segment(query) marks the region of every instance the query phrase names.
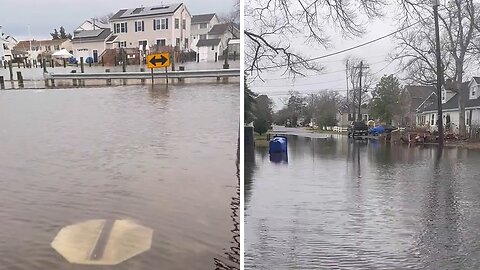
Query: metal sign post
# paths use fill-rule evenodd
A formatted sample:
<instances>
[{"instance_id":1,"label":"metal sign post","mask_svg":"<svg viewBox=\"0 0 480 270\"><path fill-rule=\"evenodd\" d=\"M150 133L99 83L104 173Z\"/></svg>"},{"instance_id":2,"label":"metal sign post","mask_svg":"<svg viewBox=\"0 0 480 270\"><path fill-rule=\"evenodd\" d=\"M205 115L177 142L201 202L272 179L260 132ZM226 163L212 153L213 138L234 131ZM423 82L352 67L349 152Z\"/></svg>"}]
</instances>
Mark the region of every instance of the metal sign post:
<instances>
[{"instance_id":1,"label":"metal sign post","mask_svg":"<svg viewBox=\"0 0 480 270\"><path fill-rule=\"evenodd\" d=\"M152 85L154 85L154 70L155 69L151 68L151 77Z\"/></svg>"},{"instance_id":2,"label":"metal sign post","mask_svg":"<svg viewBox=\"0 0 480 270\"><path fill-rule=\"evenodd\" d=\"M167 86L169 82L168 77L168 69L166 66L165 68L166 82Z\"/></svg>"}]
</instances>

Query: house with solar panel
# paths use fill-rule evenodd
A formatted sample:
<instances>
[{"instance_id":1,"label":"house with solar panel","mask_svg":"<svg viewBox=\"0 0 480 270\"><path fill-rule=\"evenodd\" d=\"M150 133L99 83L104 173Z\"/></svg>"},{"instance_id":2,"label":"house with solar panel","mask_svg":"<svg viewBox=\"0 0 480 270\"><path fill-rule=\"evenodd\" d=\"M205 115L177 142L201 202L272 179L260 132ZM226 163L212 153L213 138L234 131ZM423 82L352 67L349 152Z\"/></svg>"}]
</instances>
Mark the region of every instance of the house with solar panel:
<instances>
[{"instance_id":1,"label":"house with solar panel","mask_svg":"<svg viewBox=\"0 0 480 270\"><path fill-rule=\"evenodd\" d=\"M115 43L122 48L136 48L146 53L150 50L155 50L160 47L173 47L177 51L187 51L190 49L191 23L191 15L187 8L182 2L178 4L171 4L147 7L140 7L128 9L122 9L117 12L110 18L110 22L113 34L117 36Z\"/></svg>"},{"instance_id":2,"label":"house with solar panel","mask_svg":"<svg viewBox=\"0 0 480 270\"><path fill-rule=\"evenodd\" d=\"M197 51L199 55L199 61L203 62L208 61L217 61L223 59L223 54L232 40L239 39L239 27L234 23L224 23L220 24L214 25L207 35L207 39L200 39L197 43Z\"/></svg>"},{"instance_id":3,"label":"house with solar panel","mask_svg":"<svg viewBox=\"0 0 480 270\"><path fill-rule=\"evenodd\" d=\"M72 40L73 52L74 57L78 60L82 58L85 63L100 63L108 49L114 49L117 37L112 32L108 24L93 20L87 20L74 31L74 36Z\"/></svg>"},{"instance_id":4,"label":"house with solar panel","mask_svg":"<svg viewBox=\"0 0 480 270\"><path fill-rule=\"evenodd\" d=\"M209 32L214 26L220 23L218 16L214 13L209 14L202 14L193 16L191 22L191 48L193 51L197 51L197 42L202 39L206 39Z\"/></svg>"}]
</instances>

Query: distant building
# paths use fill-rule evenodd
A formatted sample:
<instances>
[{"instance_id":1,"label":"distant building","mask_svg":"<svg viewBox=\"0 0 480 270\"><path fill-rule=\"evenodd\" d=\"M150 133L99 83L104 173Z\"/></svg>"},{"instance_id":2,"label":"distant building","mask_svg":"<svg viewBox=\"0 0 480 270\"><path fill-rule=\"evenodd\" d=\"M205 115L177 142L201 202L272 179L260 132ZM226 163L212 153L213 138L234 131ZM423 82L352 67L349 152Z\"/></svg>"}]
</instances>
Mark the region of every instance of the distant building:
<instances>
[{"instance_id":1,"label":"distant building","mask_svg":"<svg viewBox=\"0 0 480 270\"><path fill-rule=\"evenodd\" d=\"M6 61L13 60L13 56L12 52L13 48L18 42L15 38L11 36L6 34L2 32L2 28L0 25L0 60L2 61Z\"/></svg>"},{"instance_id":2,"label":"distant building","mask_svg":"<svg viewBox=\"0 0 480 270\"><path fill-rule=\"evenodd\" d=\"M178 4L172 4L149 7L141 7L120 10L114 15L110 19L111 28L114 35L119 36L115 42L117 47L126 48L137 48L142 51L147 51L154 46L162 47L169 46L175 47L179 51L184 51L190 49L191 14L183 3Z\"/></svg>"},{"instance_id":3,"label":"distant building","mask_svg":"<svg viewBox=\"0 0 480 270\"><path fill-rule=\"evenodd\" d=\"M192 17L191 24L191 49L197 52L197 42L202 39L206 39L209 32L213 27L215 25L219 24L220 22L216 14L212 13L208 14L195 15Z\"/></svg>"},{"instance_id":4,"label":"distant building","mask_svg":"<svg viewBox=\"0 0 480 270\"><path fill-rule=\"evenodd\" d=\"M232 23L226 23L214 25L207 35L207 39L200 39L197 43L197 51L199 54L199 61L216 61L222 56L224 51L227 47L230 40L239 38L239 30L238 26Z\"/></svg>"},{"instance_id":5,"label":"distant building","mask_svg":"<svg viewBox=\"0 0 480 270\"><path fill-rule=\"evenodd\" d=\"M480 77L474 77L468 82L463 82L461 90L465 98L465 118L467 130L473 127L480 128ZM454 132L458 132L459 120L459 116L458 94L452 90L447 87L442 89L442 96L443 122L447 130ZM435 130L437 127L438 116L437 111L437 96L435 92L433 92L424 100L417 110L416 118L417 126L425 127L431 130Z\"/></svg>"},{"instance_id":6,"label":"distant building","mask_svg":"<svg viewBox=\"0 0 480 270\"><path fill-rule=\"evenodd\" d=\"M72 42L68 39L56 39L52 40L31 40L21 41L12 49L20 54L21 53L26 52L28 56L28 59L33 60L38 60L42 58L50 59L52 54L60 50L65 49L71 53L73 52Z\"/></svg>"}]
</instances>

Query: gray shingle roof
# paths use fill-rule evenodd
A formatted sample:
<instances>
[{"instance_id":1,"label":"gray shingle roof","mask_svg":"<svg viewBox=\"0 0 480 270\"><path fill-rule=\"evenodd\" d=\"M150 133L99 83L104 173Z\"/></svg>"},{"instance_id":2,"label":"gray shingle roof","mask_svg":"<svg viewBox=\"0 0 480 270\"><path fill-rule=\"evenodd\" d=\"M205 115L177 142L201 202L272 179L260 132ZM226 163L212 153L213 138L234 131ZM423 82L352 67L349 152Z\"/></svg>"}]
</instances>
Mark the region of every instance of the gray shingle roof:
<instances>
[{"instance_id":1,"label":"gray shingle roof","mask_svg":"<svg viewBox=\"0 0 480 270\"><path fill-rule=\"evenodd\" d=\"M224 23L226 24L218 24L213 26L211 30L210 30L208 34L211 35L220 35L224 33L227 31L230 25L229 23Z\"/></svg>"},{"instance_id":2,"label":"gray shingle roof","mask_svg":"<svg viewBox=\"0 0 480 270\"><path fill-rule=\"evenodd\" d=\"M423 102L431 93L436 91L436 88L432 86L425 86L411 85L407 85L406 84L405 89L409 93L411 100L411 110L414 111L420 106Z\"/></svg>"},{"instance_id":3,"label":"gray shingle roof","mask_svg":"<svg viewBox=\"0 0 480 270\"><path fill-rule=\"evenodd\" d=\"M75 35L76 36L72 39L72 43L95 42L96 41L104 41L108 38L109 38L112 33L112 31L108 28L106 29L90 30L82 31Z\"/></svg>"},{"instance_id":4,"label":"gray shingle roof","mask_svg":"<svg viewBox=\"0 0 480 270\"><path fill-rule=\"evenodd\" d=\"M178 4L171 4L155 6L147 7L140 7L129 9L124 9L120 10L110 18L110 21L115 21L128 19L142 17L147 16L160 15L171 14L175 12L179 8L184 4L180 3Z\"/></svg>"},{"instance_id":5,"label":"gray shingle roof","mask_svg":"<svg viewBox=\"0 0 480 270\"><path fill-rule=\"evenodd\" d=\"M469 85L470 81L468 82L464 82L462 85L462 91L464 96L466 100L466 108L476 107L480 107L480 98L474 99L469 99ZM442 109L445 110L458 109L458 94L455 94L450 100L442 105ZM421 111L436 111L438 107L437 108L436 95L435 97L435 101L433 102L429 102L429 104L425 104L424 109L423 107Z\"/></svg>"},{"instance_id":6,"label":"gray shingle roof","mask_svg":"<svg viewBox=\"0 0 480 270\"><path fill-rule=\"evenodd\" d=\"M220 42L222 40L218 39L200 39L197 43L197 47L213 46L217 46Z\"/></svg>"},{"instance_id":7,"label":"gray shingle roof","mask_svg":"<svg viewBox=\"0 0 480 270\"><path fill-rule=\"evenodd\" d=\"M205 14L197 15L193 15L191 20L191 24L207 23L211 21L216 14L214 13L210 13L212 14Z\"/></svg>"}]
</instances>

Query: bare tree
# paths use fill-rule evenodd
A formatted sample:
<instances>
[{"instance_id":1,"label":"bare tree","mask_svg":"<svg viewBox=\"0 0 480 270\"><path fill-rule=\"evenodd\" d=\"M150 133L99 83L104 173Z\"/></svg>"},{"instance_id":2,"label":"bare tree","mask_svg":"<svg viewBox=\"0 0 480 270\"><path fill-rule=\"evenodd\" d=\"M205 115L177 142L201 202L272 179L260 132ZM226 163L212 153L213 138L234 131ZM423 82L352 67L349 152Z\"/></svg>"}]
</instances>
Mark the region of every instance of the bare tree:
<instances>
[{"instance_id":1,"label":"bare tree","mask_svg":"<svg viewBox=\"0 0 480 270\"><path fill-rule=\"evenodd\" d=\"M465 117L465 108L466 98L461 90L465 72L469 70L469 65L477 61L480 54L479 46L480 36L480 16L479 11L480 5L472 0L448 0L445 5L439 8L439 15L441 38L442 64L445 76L453 80L452 90L458 94L459 118L459 129L461 137L466 134ZM400 1L403 8L400 18L402 26L416 24L407 31L401 33L396 37L399 43L396 54L392 58L399 60L409 79L413 82L430 85L435 83L437 74L435 58L435 49L432 7L428 1L418 0ZM444 78L441 84L445 85Z\"/></svg>"},{"instance_id":2,"label":"bare tree","mask_svg":"<svg viewBox=\"0 0 480 270\"><path fill-rule=\"evenodd\" d=\"M345 36L359 36L364 33L363 19L376 17L381 15L380 10L384 4L383 0L353 0L349 1L335 0L247 0L245 14L245 37L246 41L245 52L246 69L258 76L262 70L272 68L284 68L286 72L290 72L294 74L302 74L303 69L321 70L320 66L310 61L291 46L294 39L303 39L314 46L329 47L329 38L324 30L326 25L334 25Z\"/></svg>"},{"instance_id":3,"label":"bare tree","mask_svg":"<svg viewBox=\"0 0 480 270\"><path fill-rule=\"evenodd\" d=\"M362 60L364 65L368 67L368 62L361 58L351 56L347 56L344 61L346 66L347 76L347 82L349 85L349 90L346 95L344 102L345 104L341 106L349 113L356 114L358 109L358 105L360 86L360 71L359 67ZM366 106L369 102L371 98L369 92L374 88L375 84L375 77L372 73L370 69L364 69L362 72L362 96L361 100L362 106Z\"/></svg>"}]
</instances>

